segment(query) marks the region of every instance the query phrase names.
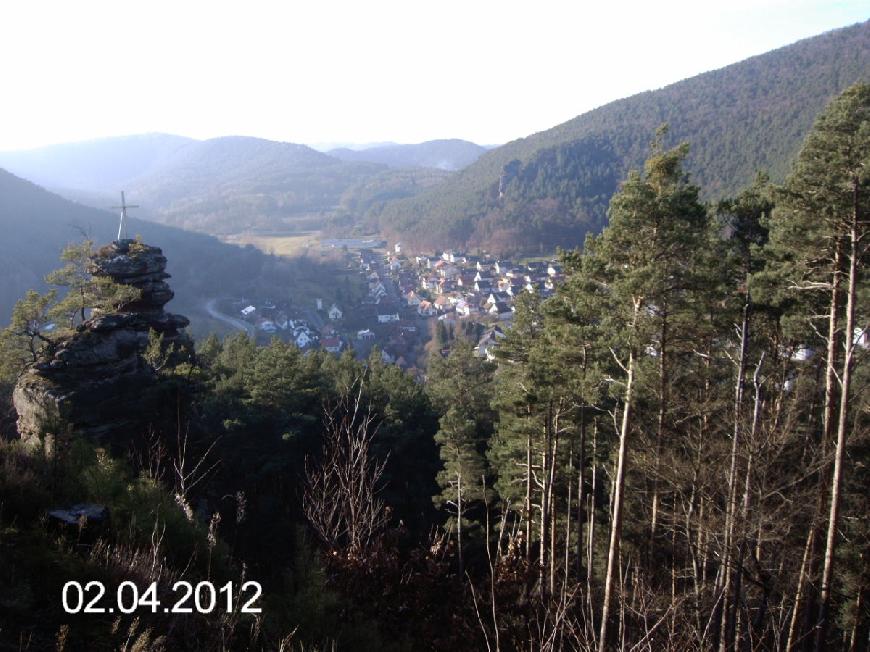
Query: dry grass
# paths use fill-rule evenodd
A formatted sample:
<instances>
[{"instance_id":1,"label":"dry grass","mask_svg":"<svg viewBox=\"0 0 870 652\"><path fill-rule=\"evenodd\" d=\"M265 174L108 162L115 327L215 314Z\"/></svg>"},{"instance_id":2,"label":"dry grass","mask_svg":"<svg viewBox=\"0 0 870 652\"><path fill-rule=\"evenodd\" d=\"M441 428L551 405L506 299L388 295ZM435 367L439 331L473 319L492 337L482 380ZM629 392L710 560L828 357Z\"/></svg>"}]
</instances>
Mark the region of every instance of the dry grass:
<instances>
[{"instance_id":1,"label":"dry grass","mask_svg":"<svg viewBox=\"0 0 870 652\"><path fill-rule=\"evenodd\" d=\"M251 245L265 253L289 257L304 255L309 248L313 249L319 246L320 231L308 231L306 232L291 233L280 235L265 235L249 233L243 233L230 235L223 238L225 242L238 245Z\"/></svg>"}]
</instances>

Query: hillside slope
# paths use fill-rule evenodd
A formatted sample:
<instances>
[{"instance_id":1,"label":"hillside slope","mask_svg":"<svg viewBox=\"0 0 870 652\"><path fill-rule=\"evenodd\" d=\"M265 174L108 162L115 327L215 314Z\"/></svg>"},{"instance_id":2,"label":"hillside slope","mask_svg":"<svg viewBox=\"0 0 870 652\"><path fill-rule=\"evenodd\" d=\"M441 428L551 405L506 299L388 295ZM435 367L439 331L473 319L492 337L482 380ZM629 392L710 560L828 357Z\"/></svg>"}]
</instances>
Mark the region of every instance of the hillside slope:
<instances>
[{"instance_id":1,"label":"hillside slope","mask_svg":"<svg viewBox=\"0 0 870 652\"><path fill-rule=\"evenodd\" d=\"M381 163L394 168L426 167L452 171L459 170L466 167L475 161L487 150L483 147L471 142L459 139L446 139L429 141L417 144L394 144L367 148L359 150L344 148L329 150L329 154L344 161Z\"/></svg>"},{"instance_id":2,"label":"hillside slope","mask_svg":"<svg viewBox=\"0 0 870 652\"><path fill-rule=\"evenodd\" d=\"M85 232L99 245L115 238L118 216L109 213L73 203L0 169L0 257L0 328L8 322L14 303L29 289L45 289L43 278L47 272L60 267L59 254L66 244L80 240ZM267 292L273 287L283 287L289 279L280 277L283 263L252 248L241 248L223 243L212 237L132 218L129 222L129 234L142 236L147 243L161 247L169 260L168 271L173 277L171 283L177 295L168 309L191 316L196 331L199 308L206 297L247 293L257 286Z\"/></svg>"},{"instance_id":3,"label":"hillside slope","mask_svg":"<svg viewBox=\"0 0 870 652\"><path fill-rule=\"evenodd\" d=\"M641 166L656 128L664 122L670 125L669 143L689 141L692 147L689 162L690 173L709 198L719 197L747 185L758 170L767 170L775 180L781 180L818 112L836 95L853 83L870 79L870 21L820 35L660 89L610 103L541 133L512 142L491 151L439 187L414 198L388 204L384 209L368 216L385 234L401 238L406 244L423 248L450 246L484 247L496 251L536 251L580 244L587 231L601 229L609 199L630 168Z\"/></svg>"}]
</instances>

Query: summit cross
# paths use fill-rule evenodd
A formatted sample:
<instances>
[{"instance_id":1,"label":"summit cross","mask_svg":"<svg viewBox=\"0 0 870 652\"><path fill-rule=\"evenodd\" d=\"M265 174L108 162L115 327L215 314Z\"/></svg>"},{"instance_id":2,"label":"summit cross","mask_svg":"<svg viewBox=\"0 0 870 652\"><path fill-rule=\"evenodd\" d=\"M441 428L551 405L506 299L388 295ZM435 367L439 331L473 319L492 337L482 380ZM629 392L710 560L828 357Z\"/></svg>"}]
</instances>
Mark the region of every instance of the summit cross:
<instances>
[{"instance_id":1,"label":"summit cross","mask_svg":"<svg viewBox=\"0 0 870 652\"><path fill-rule=\"evenodd\" d=\"M111 207L114 209L120 209L121 214L117 238L119 242L121 239L122 233L126 236L125 224L127 217L127 209L132 208L138 208L138 205L130 205L126 204L124 191L121 191L121 205Z\"/></svg>"}]
</instances>

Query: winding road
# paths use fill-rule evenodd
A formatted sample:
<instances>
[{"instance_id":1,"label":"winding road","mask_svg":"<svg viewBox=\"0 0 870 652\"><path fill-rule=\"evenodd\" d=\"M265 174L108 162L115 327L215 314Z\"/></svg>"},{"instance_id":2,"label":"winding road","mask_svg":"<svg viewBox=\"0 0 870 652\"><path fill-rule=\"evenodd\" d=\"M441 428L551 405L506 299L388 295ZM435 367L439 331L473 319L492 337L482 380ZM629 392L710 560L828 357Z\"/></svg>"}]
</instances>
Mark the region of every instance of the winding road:
<instances>
[{"instance_id":1,"label":"winding road","mask_svg":"<svg viewBox=\"0 0 870 652\"><path fill-rule=\"evenodd\" d=\"M217 299L213 298L208 300L204 303L204 308L210 317L227 324L238 330L244 331L251 337L255 337L255 330L252 325L242 320L226 314L219 311L215 306Z\"/></svg>"}]
</instances>

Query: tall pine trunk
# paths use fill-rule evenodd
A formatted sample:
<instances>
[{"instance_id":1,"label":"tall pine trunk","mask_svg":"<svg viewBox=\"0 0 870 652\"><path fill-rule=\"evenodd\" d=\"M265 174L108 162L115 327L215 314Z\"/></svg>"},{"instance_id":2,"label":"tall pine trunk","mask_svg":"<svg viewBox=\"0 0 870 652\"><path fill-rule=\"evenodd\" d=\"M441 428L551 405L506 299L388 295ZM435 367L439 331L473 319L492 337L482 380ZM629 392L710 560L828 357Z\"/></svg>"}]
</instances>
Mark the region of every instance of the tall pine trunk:
<instances>
[{"instance_id":1,"label":"tall pine trunk","mask_svg":"<svg viewBox=\"0 0 870 652\"><path fill-rule=\"evenodd\" d=\"M830 509L819 604L819 613L816 628L815 650L819 652L825 647L828 624L828 610L832 583L837 530L841 505L841 493L849 408L854 348L855 308L857 293L857 286L859 247L858 223L859 219L859 181L854 179L854 205L849 232L848 286L846 297L844 344L844 354L842 362L840 402L837 424L837 437L831 486Z\"/></svg>"},{"instance_id":2,"label":"tall pine trunk","mask_svg":"<svg viewBox=\"0 0 870 652\"><path fill-rule=\"evenodd\" d=\"M742 411L748 350L749 322L751 305L747 275L746 282L746 299L743 306L740 333L740 348L734 398L732 436L725 520L725 528L722 561L724 571L723 596L721 604L719 647L720 652L731 649L733 645L733 623L729 623L731 612L731 594L733 578L732 555L737 497L737 470L740 445L740 434L742 426Z\"/></svg>"},{"instance_id":3,"label":"tall pine trunk","mask_svg":"<svg viewBox=\"0 0 870 652\"><path fill-rule=\"evenodd\" d=\"M614 481L614 492L607 566L598 645L598 652L603 652L607 649L611 603L613 598L615 576L620 557L620 551L624 482L627 457L627 442L631 421L634 396L635 351L632 344L626 369L626 386L623 401L623 407L616 475ZM640 299L634 299L634 316L632 322L632 332L637 321L640 308Z\"/></svg>"},{"instance_id":4,"label":"tall pine trunk","mask_svg":"<svg viewBox=\"0 0 870 652\"><path fill-rule=\"evenodd\" d=\"M653 485L649 539L649 548L648 555L651 562L655 546L655 539L658 520L659 503L660 499L659 492L659 474L661 453L663 444L663 436L668 404L667 388L668 382L667 353L668 337L668 316L666 310L662 315L662 320L660 332L660 352L658 381L659 403L656 428Z\"/></svg>"}]
</instances>

